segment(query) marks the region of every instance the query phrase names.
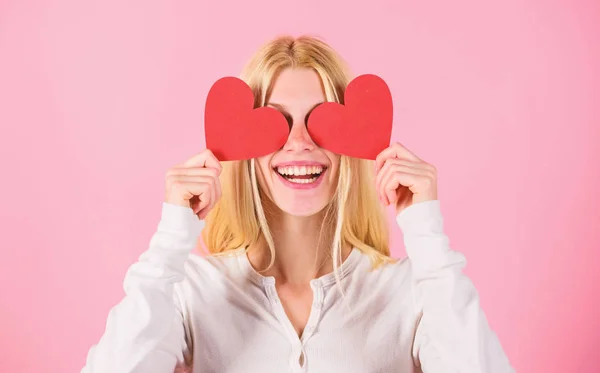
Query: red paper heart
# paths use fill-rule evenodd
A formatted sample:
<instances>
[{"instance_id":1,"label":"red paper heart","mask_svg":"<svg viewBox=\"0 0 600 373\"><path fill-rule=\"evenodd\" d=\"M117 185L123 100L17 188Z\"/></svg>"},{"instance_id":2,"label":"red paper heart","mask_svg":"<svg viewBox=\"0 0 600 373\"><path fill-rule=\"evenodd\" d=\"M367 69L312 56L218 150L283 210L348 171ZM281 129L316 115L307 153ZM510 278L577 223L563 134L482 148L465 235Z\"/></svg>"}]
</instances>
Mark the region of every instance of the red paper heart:
<instances>
[{"instance_id":1,"label":"red paper heart","mask_svg":"<svg viewBox=\"0 0 600 373\"><path fill-rule=\"evenodd\" d=\"M233 77L224 77L215 82L209 91L205 106L205 131L206 147L211 150L218 160L223 161L248 159L265 155L280 149L285 143L289 134L289 127L286 119L280 112L273 108L267 107L254 108L254 96L250 87L243 80Z\"/></svg>"},{"instance_id":2,"label":"red paper heart","mask_svg":"<svg viewBox=\"0 0 600 373\"><path fill-rule=\"evenodd\" d=\"M366 74L357 77L350 82L345 91L344 98L344 105L332 102L327 102L320 105L313 110L308 119L308 131L312 139L321 147L336 153L359 158L370 159L375 159L380 152L389 146L390 142L393 118L393 107L391 93L386 83L380 77L370 74Z\"/></svg>"}]
</instances>

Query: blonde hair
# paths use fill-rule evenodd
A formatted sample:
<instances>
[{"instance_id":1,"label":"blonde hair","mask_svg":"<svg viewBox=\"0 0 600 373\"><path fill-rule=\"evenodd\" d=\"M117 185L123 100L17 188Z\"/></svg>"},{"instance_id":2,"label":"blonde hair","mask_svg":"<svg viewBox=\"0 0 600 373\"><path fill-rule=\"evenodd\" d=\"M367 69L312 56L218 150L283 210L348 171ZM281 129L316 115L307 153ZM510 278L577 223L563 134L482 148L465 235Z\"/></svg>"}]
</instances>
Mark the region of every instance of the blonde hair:
<instances>
[{"instance_id":1,"label":"blonde hair","mask_svg":"<svg viewBox=\"0 0 600 373\"><path fill-rule=\"evenodd\" d=\"M349 245L370 256L374 269L385 262L394 261L390 257L387 225L384 212L375 192L373 162L341 155L337 186L331 202L326 208L322 226L333 231L331 247L331 253L336 279L341 261L342 246ZM220 178L222 186L222 197L208 215L202 235L205 245L211 254L225 253L243 247L250 247L263 237L270 249L270 268L274 263L275 249L265 212L265 196L257 180L255 159L239 161L224 162ZM327 101L342 103L345 88L350 80L348 70L340 56L328 45L319 39L308 36L297 37L281 36L267 43L252 57L240 76L252 89L255 99L255 107L264 106L271 92L274 81L278 73L285 68L310 68L315 70L321 79Z\"/></svg>"}]
</instances>

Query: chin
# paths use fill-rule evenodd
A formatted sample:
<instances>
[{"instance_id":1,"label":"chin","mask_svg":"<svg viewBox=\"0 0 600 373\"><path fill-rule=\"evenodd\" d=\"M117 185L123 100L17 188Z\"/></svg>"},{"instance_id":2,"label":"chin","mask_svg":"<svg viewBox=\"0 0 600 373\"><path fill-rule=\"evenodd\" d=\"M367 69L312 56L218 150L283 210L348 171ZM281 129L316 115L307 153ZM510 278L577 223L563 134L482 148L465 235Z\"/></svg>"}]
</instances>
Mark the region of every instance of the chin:
<instances>
[{"instance_id":1,"label":"chin","mask_svg":"<svg viewBox=\"0 0 600 373\"><path fill-rule=\"evenodd\" d=\"M284 201L286 202L281 201L281 203L276 203L277 207L282 211L287 214L293 216L303 217L307 217L315 215L319 213L328 205L328 201L324 201L316 204L316 201L306 202L308 201L298 201L298 203L292 203L288 200Z\"/></svg>"}]
</instances>

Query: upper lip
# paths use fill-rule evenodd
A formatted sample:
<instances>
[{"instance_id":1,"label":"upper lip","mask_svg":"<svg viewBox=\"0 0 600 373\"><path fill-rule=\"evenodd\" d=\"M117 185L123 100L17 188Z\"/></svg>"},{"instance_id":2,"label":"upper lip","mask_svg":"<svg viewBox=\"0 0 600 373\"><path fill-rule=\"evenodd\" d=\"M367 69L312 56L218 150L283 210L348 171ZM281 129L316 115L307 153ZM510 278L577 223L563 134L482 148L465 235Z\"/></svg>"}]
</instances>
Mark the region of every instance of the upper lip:
<instances>
[{"instance_id":1,"label":"upper lip","mask_svg":"<svg viewBox=\"0 0 600 373\"><path fill-rule=\"evenodd\" d=\"M276 168L280 167L299 166L319 166L324 168L328 167L326 165L320 162L315 161L311 161L305 160L307 161L301 160L295 160L297 161L292 161L282 162L277 164L272 167Z\"/></svg>"}]
</instances>

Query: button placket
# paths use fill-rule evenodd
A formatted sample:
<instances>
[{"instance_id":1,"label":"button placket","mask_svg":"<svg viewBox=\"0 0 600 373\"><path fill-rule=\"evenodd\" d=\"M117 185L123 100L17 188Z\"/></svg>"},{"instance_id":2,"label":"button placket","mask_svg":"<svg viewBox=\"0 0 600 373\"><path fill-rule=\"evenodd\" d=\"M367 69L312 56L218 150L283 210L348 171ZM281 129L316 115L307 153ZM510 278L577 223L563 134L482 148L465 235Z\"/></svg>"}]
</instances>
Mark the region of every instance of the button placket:
<instances>
[{"instance_id":1,"label":"button placket","mask_svg":"<svg viewBox=\"0 0 600 373\"><path fill-rule=\"evenodd\" d=\"M296 345L300 345L301 343L289 319L286 314L278 294L274 283L267 285L267 292L270 300L272 304L275 315L280 324L284 330L293 348L296 348Z\"/></svg>"},{"instance_id":2,"label":"button placket","mask_svg":"<svg viewBox=\"0 0 600 373\"><path fill-rule=\"evenodd\" d=\"M321 284L316 284L310 283L313 288L314 296L313 302L311 308L311 313L306 326L302 335L302 344L304 345L307 341L314 333L319 322L321 317L321 313L323 298L323 290ZM306 355L305 360L306 362Z\"/></svg>"},{"instance_id":3,"label":"button placket","mask_svg":"<svg viewBox=\"0 0 600 373\"><path fill-rule=\"evenodd\" d=\"M277 296L276 292L274 288L275 287L270 284L265 282L263 285L265 288L266 294L269 300L272 304L277 304L278 302Z\"/></svg>"},{"instance_id":4,"label":"button placket","mask_svg":"<svg viewBox=\"0 0 600 373\"><path fill-rule=\"evenodd\" d=\"M304 349L305 348L301 348L300 353L298 356L298 360L297 363L300 369L303 371L306 369L306 363L307 365L306 359L306 355Z\"/></svg>"},{"instance_id":5,"label":"button placket","mask_svg":"<svg viewBox=\"0 0 600 373\"><path fill-rule=\"evenodd\" d=\"M294 345L289 364L291 369L295 372L302 372L306 370L306 365L307 363L306 358L306 354L302 345L298 343L298 344Z\"/></svg>"},{"instance_id":6,"label":"button placket","mask_svg":"<svg viewBox=\"0 0 600 373\"><path fill-rule=\"evenodd\" d=\"M323 282L315 280L310 283L313 293L313 301L311 306L311 310L308 322L300 339L287 316L279 298L275 284L271 283L265 284L267 295L272 305L277 318L288 336L291 344L291 354L289 364L292 371L300 373L307 371L308 357L304 348L305 344L315 331L318 323L321 317L321 311L324 299L323 290Z\"/></svg>"}]
</instances>

